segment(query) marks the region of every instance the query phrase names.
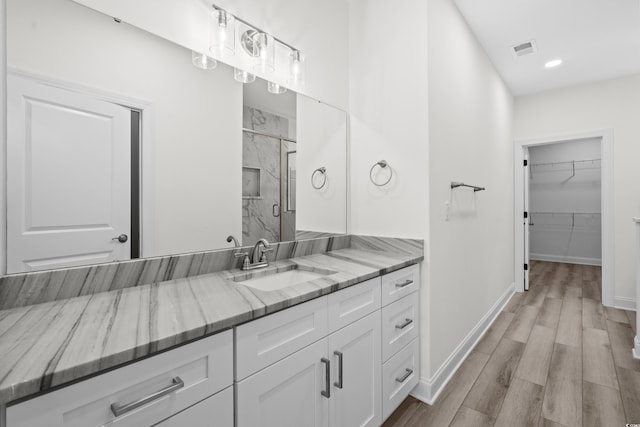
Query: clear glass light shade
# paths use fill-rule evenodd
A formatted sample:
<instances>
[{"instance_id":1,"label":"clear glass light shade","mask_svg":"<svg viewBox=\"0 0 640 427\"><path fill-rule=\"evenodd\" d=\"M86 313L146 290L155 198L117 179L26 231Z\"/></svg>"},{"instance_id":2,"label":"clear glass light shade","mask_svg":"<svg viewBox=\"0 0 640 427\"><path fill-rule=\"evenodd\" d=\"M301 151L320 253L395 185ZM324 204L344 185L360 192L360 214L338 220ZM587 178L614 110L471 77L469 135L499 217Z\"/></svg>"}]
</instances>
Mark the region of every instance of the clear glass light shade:
<instances>
[{"instance_id":1,"label":"clear glass light shade","mask_svg":"<svg viewBox=\"0 0 640 427\"><path fill-rule=\"evenodd\" d=\"M256 33L253 37L253 55L257 59L254 65L254 69L263 73L273 72L275 69L275 40L271 35L264 33Z\"/></svg>"},{"instance_id":2,"label":"clear glass light shade","mask_svg":"<svg viewBox=\"0 0 640 427\"><path fill-rule=\"evenodd\" d=\"M256 77L255 75L248 72L247 71L236 68L234 68L234 79L239 82L242 83L251 83L255 81Z\"/></svg>"},{"instance_id":3,"label":"clear glass light shade","mask_svg":"<svg viewBox=\"0 0 640 427\"><path fill-rule=\"evenodd\" d=\"M276 94L282 94L286 92L287 88L278 84L278 83L273 82L269 81L267 83L267 88L269 93Z\"/></svg>"},{"instance_id":4,"label":"clear glass light shade","mask_svg":"<svg viewBox=\"0 0 640 427\"><path fill-rule=\"evenodd\" d=\"M235 18L230 14L223 10L215 9L212 13L210 25L210 52L220 56L233 56L235 53Z\"/></svg>"},{"instance_id":5,"label":"clear glass light shade","mask_svg":"<svg viewBox=\"0 0 640 427\"><path fill-rule=\"evenodd\" d=\"M204 54L194 51L192 51L192 61L193 65L200 69L207 70L211 70L216 68L217 64L216 60Z\"/></svg>"},{"instance_id":6,"label":"clear glass light shade","mask_svg":"<svg viewBox=\"0 0 640 427\"><path fill-rule=\"evenodd\" d=\"M290 53L289 60L289 83L293 85L300 85L304 83L305 71L305 60L304 55L299 51L295 50Z\"/></svg>"}]
</instances>

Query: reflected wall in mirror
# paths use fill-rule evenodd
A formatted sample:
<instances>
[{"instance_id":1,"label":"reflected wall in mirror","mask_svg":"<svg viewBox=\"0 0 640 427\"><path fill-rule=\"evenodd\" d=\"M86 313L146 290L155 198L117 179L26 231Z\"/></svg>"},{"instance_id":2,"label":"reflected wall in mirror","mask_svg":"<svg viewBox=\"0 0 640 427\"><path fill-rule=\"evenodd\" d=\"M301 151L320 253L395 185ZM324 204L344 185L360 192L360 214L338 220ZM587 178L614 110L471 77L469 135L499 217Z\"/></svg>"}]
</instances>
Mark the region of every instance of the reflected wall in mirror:
<instances>
[{"instance_id":1,"label":"reflected wall in mirror","mask_svg":"<svg viewBox=\"0 0 640 427\"><path fill-rule=\"evenodd\" d=\"M190 50L68 0L7 0L8 127L7 156L7 273L12 273L179 253L209 250L231 246L225 239L232 234L248 245L269 232L274 242L320 234L346 233L346 113L292 92L281 95L264 94L252 98L251 93L262 91L263 80L252 89L233 80L233 69L219 62L215 70L205 71L192 66ZM249 141L275 139L243 131L257 126L251 120L261 115L287 122L286 131L270 155L249 150ZM322 163L327 165L329 186L321 191L312 189L308 177ZM276 195L268 210L260 206L259 215L251 214L250 198L269 189ZM274 226L261 223L268 216L279 219ZM260 171L261 163L274 165L274 169ZM267 183L265 176L278 176L275 182ZM288 101L288 111L280 111Z\"/></svg>"}]
</instances>

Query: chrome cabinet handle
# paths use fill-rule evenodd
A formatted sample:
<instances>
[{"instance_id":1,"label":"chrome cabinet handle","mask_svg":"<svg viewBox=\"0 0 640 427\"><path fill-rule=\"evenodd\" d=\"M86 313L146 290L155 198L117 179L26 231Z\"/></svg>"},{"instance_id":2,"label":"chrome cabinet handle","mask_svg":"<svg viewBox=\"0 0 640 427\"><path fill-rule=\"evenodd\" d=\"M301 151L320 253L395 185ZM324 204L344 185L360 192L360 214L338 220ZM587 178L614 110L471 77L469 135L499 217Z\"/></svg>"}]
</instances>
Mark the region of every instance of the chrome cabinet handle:
<instances>
[{"instance_id":1,"label":"chrome cabinet handle","mask_svg":"<svg viewBox=\"0 0 640 427\"><path fill-rule=\"evenodd\" d=\"M398 377L394 380L397 382L402 383L407 380L408 377L413 374L413 370L406 367L405 372L401 377Z\"/></svg>"},{"instance_id":2,"label":"chrome cabinet handle","mask_svg":"<svg viewBox=\"0 0 640 427\"><path fill-rule=\"evenodd\" d=\"M128 237L126 234L122 234L118 236L111 239L112 240L116 240L121 243L125 243L128 241Z\"/></svg>"},{"instance_id":3,"label":"chrome cabinet handle","mask_svg":"<svg viewBox=\"0 0 640 427\"><path fill-rule=\"evenodd\" d=\"M413 320L411 319L406 318L404 322L400 324L395 326L396 329L403 329L412 323L413 323Z\"/></svg>"},{"instance_id":4,"label":"chrome cabinet handle","mask_svg":"<svg viewBox=\"0 0 640 427\"><path fill-rule=\"evenodd\" d=\"M402 283L396 283L395 286L397 288L403 288L414 283L413 280L409 279L407 279Z\"/></svg>"},{"instance_id":5,"label":"chrome cabinet handle","mask_svg":"<svg viewBox=\"0 0 640 427\"><path fill-rule=\"evenodd\" d=\"M338 381L334 382L334 386L340 389L344 388L343 387L343 353L339 351L334 351L334 355L338 356Z\"/></svg>"},{"instance_id":6,"label":"chrome cabinet handle","mask_svg":"<svg viewBox=\"0 0 640 427\"><path fill-rule=\"evenodd\" d=\"M330 398L330 362L331 361L326 358L321 358L321 362L325 364L325 390L321 390L321 395L327 398Z\"/></svg>"},{"instance_id":7,"label":"chrome cabinet handle","mask_svg":"<svg viewBox=\"0 0 640 427\"><path fill-rule=\"evenodd\" d=\"M172 381L172 385L169 386L152 394L130 403L122 404L115 403L111 404L111 410L115 417L118 417L157 399L184 387L184 381L179 377L174 377Z\"/></svg>"}]
</instances>

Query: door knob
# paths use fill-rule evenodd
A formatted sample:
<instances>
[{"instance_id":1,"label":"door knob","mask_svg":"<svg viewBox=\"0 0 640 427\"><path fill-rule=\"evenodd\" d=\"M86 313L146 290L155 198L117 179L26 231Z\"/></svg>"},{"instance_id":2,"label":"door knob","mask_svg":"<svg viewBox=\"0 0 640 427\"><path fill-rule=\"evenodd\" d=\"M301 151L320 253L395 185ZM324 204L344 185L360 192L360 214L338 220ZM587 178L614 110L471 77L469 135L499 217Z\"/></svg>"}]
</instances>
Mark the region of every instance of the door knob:
<instances>
[{"instance_id":1,"label":"door knob","mask_svg":"<svg viewBox=\"0 0 640 427\"><path fill-rule=\"evenodd\" d=\"M112 238L112 240L116 240L121 243L125 243L128 241L128 237L126 234L122 234L117 237Z\"/></svg>"}]
</instances>

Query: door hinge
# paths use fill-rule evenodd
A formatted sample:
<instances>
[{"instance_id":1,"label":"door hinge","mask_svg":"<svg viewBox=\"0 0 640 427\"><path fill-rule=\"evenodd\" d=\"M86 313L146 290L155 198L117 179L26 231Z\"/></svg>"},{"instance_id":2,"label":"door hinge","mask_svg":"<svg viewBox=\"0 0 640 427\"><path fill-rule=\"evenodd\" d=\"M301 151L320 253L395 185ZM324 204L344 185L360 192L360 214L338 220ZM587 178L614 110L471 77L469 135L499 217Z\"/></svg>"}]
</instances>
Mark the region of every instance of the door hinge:
<instances>
[{"instance_id":1,"label":"door hinge","mask_svg":"<svg viewBox=\"0 0 640 427\"><path fill-rule=\"evenodd\" d=\"M524 213L524 218L527 219L528 217L528 213L526 210Z\"/></svg>"},{"instance_id":2,"label":"door hinge","mask_svg":"<svg viewBox=\"0 0 640 427\"><path fill-rule=\"evenodd\" d=\"M527 271L528 271L528 264L525 263L524 266L524 270Z\"/></svg>"},{"instance_id":3,"label":"door hinge","mask_svg":"<svg viewBox=\"0 0 640 427\"><path fill-rule=\"evenodd\" d=\"M528 160L525 159L523 162L523 166L526 166L524 167L528 166Z\"/></svg>"}]
</instances>

